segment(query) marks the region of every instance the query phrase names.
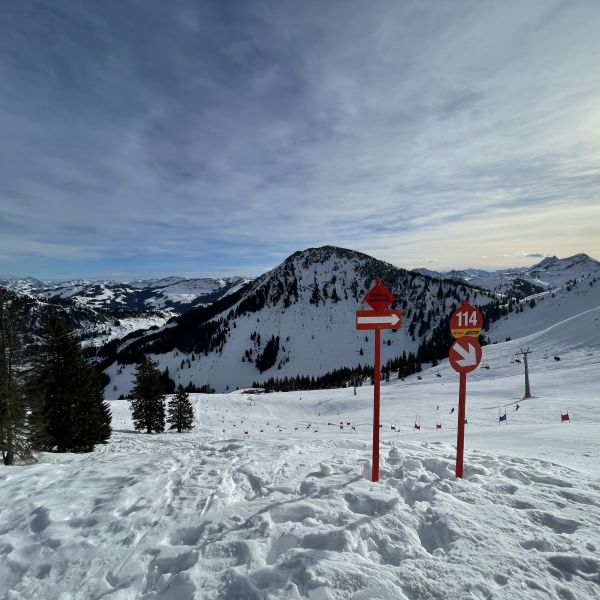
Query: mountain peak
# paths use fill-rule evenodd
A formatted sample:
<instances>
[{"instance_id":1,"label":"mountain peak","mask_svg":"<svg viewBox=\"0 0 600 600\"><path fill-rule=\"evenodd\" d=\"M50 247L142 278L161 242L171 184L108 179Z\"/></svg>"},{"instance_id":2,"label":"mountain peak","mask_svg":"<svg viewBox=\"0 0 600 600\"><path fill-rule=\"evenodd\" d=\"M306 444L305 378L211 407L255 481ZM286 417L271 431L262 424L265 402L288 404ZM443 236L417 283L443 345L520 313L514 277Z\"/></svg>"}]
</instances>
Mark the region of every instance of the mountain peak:
<instances>
[{"instance_id":1,"label":"mountain peak","mask_svg":"<svg viewBox=\"0 0 600 600\"><path fill-rule=\"evenodd\" d=\"M543 269L544 270L552 269L555 270L563 270L586 265L596 269L600 264L600 263L585 253L579 253L572 256L560 259L555 256L545 258L541 261L529 268L531 271Z\"/></svg>"},{"instance_id":2,"label":"mountain peak","mask_svg":"<svg viewBox=\"0 0 600 600\"><path fill-rule=\"evenodd\" d=\"M356 261L363 263L379 260L368 255L358 251L331 245L324 245L295 252L284 261L284 264L294 263L298 263L304 268L317 264L323 264L332 259Z\"/></svg>"},{"instance_id":3,"label":"mountain peak","mask_svg":"<svg viewBox=\"0 0 600 600\"><path fill-rule=\"evenodd\" d=\"M542 259L539 263L537 263L530 267L530 269L540 269L547 268L549 265L554 263L559 260L557 256L553 255L553 256L546 257Z\"/></svg>"}]
</instances>

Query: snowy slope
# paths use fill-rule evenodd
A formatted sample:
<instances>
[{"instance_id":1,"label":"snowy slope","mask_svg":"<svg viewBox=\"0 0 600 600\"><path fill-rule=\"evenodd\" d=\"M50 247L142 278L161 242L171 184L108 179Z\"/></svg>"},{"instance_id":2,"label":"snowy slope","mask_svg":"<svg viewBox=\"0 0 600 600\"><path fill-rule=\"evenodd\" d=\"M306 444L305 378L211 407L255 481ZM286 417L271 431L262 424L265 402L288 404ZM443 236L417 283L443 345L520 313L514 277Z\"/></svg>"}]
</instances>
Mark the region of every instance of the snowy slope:
<instances>
[{"instance_id":1,"label":"snowy slope","mask_svg":"<svg viewBox=\"0 0 600 600\"><path fill-rule=\"evenodd\" d=\"M354 367L365 363L364 353L371 347L373 340L372 332L356 331L354 321L356 308L368 308L361 299L379 274L396 297L396 306L404 309L404 323L400 331L383 331L382 361L386 361L407 352L416 352L420 344L463 297L469 292L474 303L484 305L492 300L490 295L449 282L440 283L357 252L327 246L296 253L274 269L256 280L239 300L211 320L219 326L207 334L203 324L195 329L186 321L181 321L178 331L169 330L167 335L176 336L165 351L165 337L155 340L161 349L155 352L145 336L135 347L143 347L159 365L161 370L169 368L169 374L176 384L194 384L199 388L207 384L218 391L251 386L253 382L300 375L317 376L342 367ZM116 386L120 394L129 394L134 367L132 354L118 357L106 370L111 380L110 387ZM279 351L273 366L261 372L256 362L272 337L279 337ZM221 336L222 342L189 350L187 335L200 339L209 335L211 340Z\"/></svg>"},{"instance_id":2,"label":"snowy slope","mask_svg":"<svg viewBox=\"0 0 600 600\"><path fill-rule=\"evenodd\" d=\"M598 370L600 366L600 309L593 309L519 340L484 347L484 359L490 368L469 374L464 481L453 478L456 416L448 414L457 402L458 378L445 362L416 376L382 386L381 481L375 485L368 480L371 433L372 387L350 389L266 395L194 395L198 427L190 434L143 435L132 432L127 401L112 401L114 434L111 442L90 455L42 455L40 464L0 469L0 578L5 598L59 600L87 598L189 600L407 600L528 599L587 600L600 597L600 407L598 403ZM519 401L523 387L522 365L511 362L515 349L530 345L533 400ZM557 346L564 348L560 363L543 357ZM568 409L573 421L561 424L560 413ZM507 424L498 425L498 414L507 411ZM413 430L415 418L421 422L421 432Z\"/></svg>"},{"instance_id":3,"label":"snowy slope","mask_svg":"<svg viewBox=\"0 0 600 600\"><path fill-rule=\"evenodd\" d=\"M600 278L594 281L595 277L583 277L577 282L549 291L534 295L521 302L522 312L512 312L506 317L492 324L488 333L492 341L504 341L506 337L517 338L541 331L584 312L600 307ZM533 299L534 308L530 307Z\"/></svg>"}]
</instances>

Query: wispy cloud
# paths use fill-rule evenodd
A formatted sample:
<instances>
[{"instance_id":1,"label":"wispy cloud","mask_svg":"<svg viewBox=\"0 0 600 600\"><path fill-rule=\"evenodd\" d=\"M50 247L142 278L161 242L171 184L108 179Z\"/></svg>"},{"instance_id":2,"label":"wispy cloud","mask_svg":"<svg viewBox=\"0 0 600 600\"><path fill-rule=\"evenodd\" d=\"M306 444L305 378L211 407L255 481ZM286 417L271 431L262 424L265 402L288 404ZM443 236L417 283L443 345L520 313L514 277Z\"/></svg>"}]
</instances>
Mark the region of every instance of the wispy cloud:
<instances>
[{"instance_id":1,"label":"wispy cloud","mask_svg":"<svg viewBox=\"0 0 600 600\"><path fill-rule=\"evenodd\" d=\"M0 271L41 276L100 275L111 272L171 273L259 272L300 248L328 243L359 249L398 264L426 264L428 256L441 257L439 267L497 265L505 254L526 262L542 247L560 255L583 251L599 255L600 123L600 78L596 75L600 47L600 9L593 3L534 2L507 4L380 3L264 2L131 2L127 3L33 2L23 0L0 13L0 221Z\"/></svg>"}]
</instances>

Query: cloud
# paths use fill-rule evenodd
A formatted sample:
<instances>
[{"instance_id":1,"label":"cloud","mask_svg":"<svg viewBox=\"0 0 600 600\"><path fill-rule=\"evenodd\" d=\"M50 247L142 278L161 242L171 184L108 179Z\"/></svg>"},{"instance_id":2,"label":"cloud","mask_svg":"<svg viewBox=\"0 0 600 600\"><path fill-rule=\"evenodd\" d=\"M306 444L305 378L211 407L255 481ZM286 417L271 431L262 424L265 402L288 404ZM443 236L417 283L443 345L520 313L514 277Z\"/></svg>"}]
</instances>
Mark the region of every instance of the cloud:
<instances>
[{"instance_id":1,"label":"cloud","mask_svg":"<svg viewBox=\"0 0 600 600\"><path fill-rule=\"evenodd\" d=\"M500 257L507 258L544 258L553 256L552 253L546 252L530 252L518 251L513 253L507 254L501 254Z\"/></svg>"},{"instance_id":2,"label":"cloud","mask_svg":"<svg viewBox=\"0 0 600 600\"><path fill-rule=\"evenodd\" d=\"M600 254L597 213L600 167L600 83L595 76L600 12L590 3L534 2L504 5L382 2L375 9L361 2L256 3L140 2L86 4L24 1L3 11L0 20L0 128L4 132L0 155L0 271L27 269L34 274L134 271L193 272L244 271L272 266L296 249L328 243L356 248L393 262L442 255L447 266L476 266L481 256L516 255L524 246ZM554 212L568 206L575 212L557 228Z\"/></svg>"}]
</instances>

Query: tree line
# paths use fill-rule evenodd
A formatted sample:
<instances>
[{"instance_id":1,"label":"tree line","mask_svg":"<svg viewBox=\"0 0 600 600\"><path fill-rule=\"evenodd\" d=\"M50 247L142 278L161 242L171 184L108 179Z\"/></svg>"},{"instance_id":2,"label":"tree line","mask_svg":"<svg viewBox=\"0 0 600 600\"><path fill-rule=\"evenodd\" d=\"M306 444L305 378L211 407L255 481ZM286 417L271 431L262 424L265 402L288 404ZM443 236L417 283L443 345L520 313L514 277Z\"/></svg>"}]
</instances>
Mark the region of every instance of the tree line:
<instances>
[{"instance_id":1,"label":"tree line","mask_svg":"<svg viewBox=\"0 0 600 600\"><path fill-rule=\"evenodd\" d=\"M10 465L17 461L32 461L36 451L76 452L91 452L96 444L107 442L111 434L111 418L110 407L104 399L102 383L95 369L86 361L79 341L64 320L55 313L50 314L41 333L34 335L31 321L34 317L28 301L4 290L0 290L0 445L4 465Z\"/></svg>"},{"instance_id":2,"label":"tree line","mask_svg":"<svg viewBox=\"0 0 600 600\"><path fill-rule=\"evenodd\" d=\"M112 435L110 404L104 399L103 382L98 370L87 361L80 341L65 320L54 311L44 316L45 324L39 329L39 316L30 300L0 288L0 448L4 465L33 461L36 452L91 452L97 444L106 443ZM194 416L188 393L180 386L165 408L164 377L150 359L143 355L138 365L131 402L132 418L136 429L151 432L163 431L166 422L179 432L192 429Z\"/></svg>"}]
</instances>

